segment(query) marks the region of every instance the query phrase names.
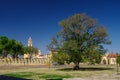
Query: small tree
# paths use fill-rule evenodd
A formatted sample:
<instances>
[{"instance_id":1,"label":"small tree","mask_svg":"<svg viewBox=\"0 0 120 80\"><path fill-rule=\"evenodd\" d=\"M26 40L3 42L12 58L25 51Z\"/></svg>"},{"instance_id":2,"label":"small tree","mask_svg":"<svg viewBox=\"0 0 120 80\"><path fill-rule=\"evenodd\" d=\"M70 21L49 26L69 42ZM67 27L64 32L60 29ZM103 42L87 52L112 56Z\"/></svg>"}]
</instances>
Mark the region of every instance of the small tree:
<instances>
[{"instance_id":1,"label":"small tree","mask_svg":"<svg viewBox=\"0 0 120 80\"><path fill-rule=\"evenodd\" d=\"M120 67L120 55L118 55L117 57L117 61L116 59L117 65L118 63Z\"/></svg>"},{"instance_id":2,"label":"small tree","mask_svg":"<svg viewBox=\"0 0 120 80\"><path fill-rule=\"evenodd\" d=\"M52 40L49 46L49 49L53 49L57 51L63 51L65 55L66 54L69 55L69 62L73 62L75 64L74 69L79 69L79 63L84 61L93 62L93 63L96 62L100 62L100 60L99 60L101 56L100 52L101 53L103 53L105 50L102 45L105 44L109 44L111 43L108 37L108 34L105 27L103 26L98 25L96 21L93 19L89 17L85 14L76 14L72 16L67 19L64 20L60 22L60 27L61 25L62 29L60 32L59 31L56 37L52 39Z\"/></svg>"},{"instance_id":3,"label":"small tree","mask_svg":"<svg viewBox=\"0 0 120 80\"><path fill-rule=\"evenodd\" d=\"M25 47L24 50L24 52L29 54L30 56L31 59L33 55L37 55L38 53L38 49L35 47L34 47L28 46L30 47Z\"/></svg>"}]
</instances>

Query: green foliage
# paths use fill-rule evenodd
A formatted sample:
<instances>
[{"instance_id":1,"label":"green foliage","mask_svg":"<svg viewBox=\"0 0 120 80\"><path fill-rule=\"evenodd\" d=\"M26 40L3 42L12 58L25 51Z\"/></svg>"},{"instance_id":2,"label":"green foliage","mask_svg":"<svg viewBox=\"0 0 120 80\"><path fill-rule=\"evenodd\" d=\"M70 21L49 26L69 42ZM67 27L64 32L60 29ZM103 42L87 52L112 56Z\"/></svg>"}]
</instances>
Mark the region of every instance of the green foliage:
<instances>
[{"instance_id":1,"label":"green foliage","mask_svg":"<svg viewBox=\"0 0 120 80\"><path fill-rule=\"evenodd\" d=\"M98 45L99 46L93 46L90 48L89 49L85 54L84 57L87 57L83 59L86 59L86 63L87 61L91 64L99 63L98 64L101 62L102 53L103 54L106 52L103 47Z\"/></svg>"},{"instance_id":2,"label":"green foliage","mask_svg":"<svg viewBox=\"0 0 120 80\"><path fill-rule=\"evenodd\" d=\"M120 55L118 55L117 58L117 60L116 60L119 65L120 65Z\"/></svg>"},{"instance_id":3,"label":"green foliage","mask_svg":"<svg viewBox=\"0 0 120 80\"><path fill-rule=\"evenodd\" d=\"M62 28L63 29L59 32L58 32L57 36L53 38L49 46L49 48L50 50L63 51L69 56L69 61L72 62L77 63L76 65L80 64L78 63L80 62L84 62L84 61L92 63L99 63L100 61L101 53L104 53L105 51L104 47L103 49L103 44L111 44L111 42L108 37L108 34L105 27L98 24L97 24L96 20L93 19L89 17L85 14L76 14L66 19L61 21L60 24L60 25Z\"/></svg>"},{"instance_id":4,"label":"green foliage","mask_svg":"<svg viewBox=\"0 0 120 80\"><path fill-rule=\"evenodd\" d=\"M53 53L52 57L52 61L53 63L56 62L61 65L65 63L65 61L69 60L68 59L68 56L65 52L61 51L56 52L58 53Z\"/></svg>"},{"instance_id":5,"label":"green foliage","mask_svg":"<svg viewBox=\"0 0 120 80\"><path fill-rule=\"evenodd\" d=\"M17 57L18 54L23 54L23 50L24 51L22 43L19 42L13 39L9 39L5 36L1 36L0 39L0 49L1 55L3 55L3 57L6 57L8 53L9 54L13 55L13 57Z\"/></svg>"},{"instance_id":6,"label":"green foliage","mask_svg":"<svg viewBox=\"0 0 120 80\"><path fill-rule=\"evenodd\" d=\"M0 50L1 54L2 54L6 55L8 51L10 46L9 46L8 42L9 44L9 39L6 37L5 36L1 36L0 39Z\"/></svg>"},{"instance_id":7,"label":"green foliage","mask_svg":"<svg viewBox=\"0 0 120 80\"><path fill-rule=\"evenodd\" d=\"M11 49L10 50L10 54L12 54L14 58L18 56L20 53L21 55L24 54L24 46L22 45L23 44L15 40L10 40Z\"/></svg>"},{"instance_id":8,"label":"green foliage","mask_svg":"<svg viewBox=\"0 0 120 80\"><path fill-rule=\"evenodd\" d=\"M24 52L30 54L30 58L33 56L38 54L38 49L35 47L24 47Z\"/></svg>"}]
</instances>

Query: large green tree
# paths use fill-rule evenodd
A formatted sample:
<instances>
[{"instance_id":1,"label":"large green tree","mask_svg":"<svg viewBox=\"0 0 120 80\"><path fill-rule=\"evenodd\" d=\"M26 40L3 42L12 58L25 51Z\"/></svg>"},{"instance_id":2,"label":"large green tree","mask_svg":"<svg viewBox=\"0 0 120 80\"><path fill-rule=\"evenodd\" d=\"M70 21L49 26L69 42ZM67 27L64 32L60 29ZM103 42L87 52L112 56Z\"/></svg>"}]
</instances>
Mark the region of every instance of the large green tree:
<instances>
[{"instance_id":1,"label":"large green tree","mask_svg":"<svg viewBox=\"0 0 120 80\"><path fill-rule=\"evenodd\" d=\"M62 27L61 31L58 32L56 37L53 38L49 46L50 51L51 49L57 51L61 51L65 54L69 55L69 62L74 62L75 66L74 65L74 69L79 69L79 63L84 61L93 63L97 62L98 64L100 61L101 54L105 52L105 49L103 47L104 44L109 44L112 42L109 39L109 37L105 27L98 24L97 21L92 18L91 18L85 14L76 14L68 18L63 20L60 22L60 26Z\"/></svg>"}]
</instances>

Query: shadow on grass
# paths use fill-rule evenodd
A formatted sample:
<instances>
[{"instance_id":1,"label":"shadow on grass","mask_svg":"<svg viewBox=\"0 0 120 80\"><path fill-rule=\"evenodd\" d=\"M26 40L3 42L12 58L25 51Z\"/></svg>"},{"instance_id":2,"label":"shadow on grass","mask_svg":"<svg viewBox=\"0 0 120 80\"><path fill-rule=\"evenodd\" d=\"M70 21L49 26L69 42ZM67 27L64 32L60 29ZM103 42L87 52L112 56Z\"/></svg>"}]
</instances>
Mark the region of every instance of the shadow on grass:
<instances>
[{"instance_id":1,"label":"shadow on grass","mask_svg":"<svg viewBox=\"0 0 120 80\"><path fill-rule=\"evenodd\" d=\"M114 68L109 68L97 67L80 67L79 71L95 71L108 70L114 70ZM72 71L73 70L74 72L73 68L65 68L61 69L57 69L57 70L64 71Z\"/></svg>"},{"instance_id":2,"label":"shadow on grass","mask_svg":"<svg viewBox=\"0 0 120 80\"><path fill-rule=\"evenodd\" d=\"M32 79L27 79L15 77L3 75L0 75L0 80L30 80Z\"/></svg>"}]
</instances>

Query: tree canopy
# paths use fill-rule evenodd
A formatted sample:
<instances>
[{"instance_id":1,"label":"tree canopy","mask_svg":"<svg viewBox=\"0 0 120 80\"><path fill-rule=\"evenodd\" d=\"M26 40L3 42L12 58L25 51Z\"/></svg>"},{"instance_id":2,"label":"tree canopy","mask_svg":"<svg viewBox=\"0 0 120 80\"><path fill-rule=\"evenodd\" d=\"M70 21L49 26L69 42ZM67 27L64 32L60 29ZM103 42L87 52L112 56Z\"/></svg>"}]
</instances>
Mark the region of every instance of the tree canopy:
<instances>
[{"instance_id":1,"label":"tree canopy","mask_svg":"<svg viewBox=\"0 0 120 80\"><path fill-rule=\"evenodd\" d=\"M25 47L22 43L17 41L14 39L10 39L5 36L0 36L0 56L5 57L7 57L8 54L11 54L13 57L14 58L18 57L18 55L23 55L24 53L28 53L30 56L30 58L37 55L38 53L38 49L37 48L32 46L33 47L29 46L31 47Z\"/></svg>"},{"instance_id":2,"label":"tree canopy","mask_svg":"<svg viewBox=\"0 0 120 80\"><path fill-rule=\"evenodd\" d=\"M24 52L29 54L30 58L38 54L38 49L35 47L27 46L29 47L26 47L24 48Z\"/></svg>"},{"instance_id":3,"label":"tree canopy","mask_svg":"<svg viewBox=\"0 0 120 80\"><path fill-rule=\"evenodd\" d=\"M92 18L91 18L85 14L76 14L68 18L61 21L60 24L60 25L62 28L52 40L49 46L50 51L51 49L57 51L61 51L68 55L69 57L69 62L74 62L77 67L79 68L79 66L78 66L80 62L85 62L83 61L94 63L92 62L98 63L100 62L101 54L106 52L103 46L105 44L110 44L111 42L109 38L109 36L105 27L98 24L96 20Z\"/></svg>"},{"instance_id":4,"label":"tree canopy","mask_svg":"<svg viewBox=\"0 0 120 80\"><path fill-rule=\"evenodd\" d=\"M117 55L117 61L116 59L117 65L118 63L120 67L120 55Z\"/></svg>"},{"instance_id":5,"label":"tree canopy","mask_svg":"<svg viewBox=\"0 0 120 80\"><path fill-rule=\"evenodd\" d=\"M13 39L9 39L5 36L0 36L0 54L4 57L8 56L7 55L7 54L11 54L13 57L17 57L18 54L23 54L24 50L23 48L24 48L23 44Z\"/></svg>"}]
</instances>

